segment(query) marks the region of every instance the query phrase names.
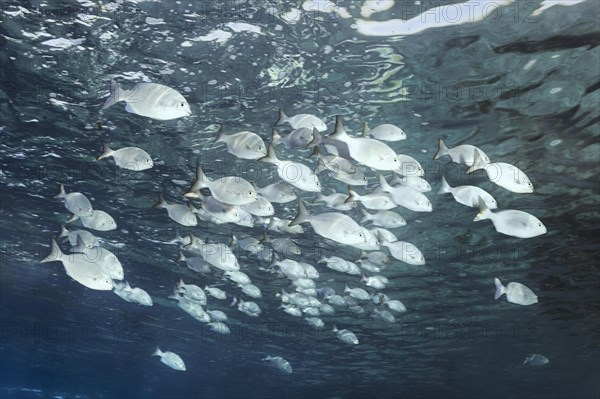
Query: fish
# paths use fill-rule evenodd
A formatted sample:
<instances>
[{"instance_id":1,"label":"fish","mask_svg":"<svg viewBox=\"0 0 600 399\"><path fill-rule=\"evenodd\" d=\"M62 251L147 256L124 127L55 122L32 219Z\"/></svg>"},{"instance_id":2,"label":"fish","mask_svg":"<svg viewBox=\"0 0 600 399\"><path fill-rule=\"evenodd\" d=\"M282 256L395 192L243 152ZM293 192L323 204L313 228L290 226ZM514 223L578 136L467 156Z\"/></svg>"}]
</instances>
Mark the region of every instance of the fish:
<instances>
[{"instance_id":1,"label":"fish","mask_svg":"<svg viewBox=\"0 0 600 399\"><path fill-rule=\"evenodd\" d=\"M376 319L383 322L391 324L396 322L395 316L388 311L386 310L380 310L376 308L374 308L371 316Z\"/></svg>"},{"instance_id":2,"label":"fish","mask_svg":"<svg viewBox=\"0 0 600 399\"><path fill-rule=\"evenodd\" d=\"M211 329L211 331L221 334L230 334L231 332L228 326L222 322L220 321L214 321L216 322L211 322L206 325Z\"/></svg>"},{"instance_id":3,"label":"fish","mask_svg":"<svg viewBox=\"0 0 600 399\"><path fill-rule=\"evenodd\" d=\"M321 192L321 185L319 179L312 170L305 165L304 164L288 160L281 160L277 158L273 146L269 145L267 153L268 155L259 159L259 161L273 164L276 166L279 177L287 183L301 190L311 192Z\"/></svg>"},{"instance_id":4,"label":"fish","mask_svg":"<svg viewBox=\"0 0 600 399\"><path fill-rule=\"evenodd\" d=\"M403 130L396 126L391 124L383 124L376 127L372 129L369 128L367 122L363 122L362 137L366 137L371 136L379 140L392 142L404 140L407 138L406 134Z\"/></svg>"},{"instance_id":5,"label":"fish","mask_svg":"<svg viewBox=\"0 0 600 399\"><path fill-rule=\"evenodd\" d=\"M238 270L232 270L230 271L226 271L224 274L225 278L226 277L230 280L240 285L251 284L251 280L249 276L245 273Z\"/></svg>"},{"instance_id":6,"label":"fish","mask_svg":"<svg viewBox=\"0 0 600 399\"><path fill-rule=\"evenodd\" d=\"M186 257L180 250L179 256L177 259L178 262L185 262L188 268L196 272L206 274L211 272L210 266L202 256Z\"/></svg>"},{"instance_id":7,"label":"fish","mask_svg":"<svg viewBox=\"0 0 600 399\"><path fill-rule=\"evenodd\" d=\"M330 177L352 186L364 186L368 185L368 179L362 170L361 171L358 167L354 173L346 173L342 171L337 172L330 170L328 174ZM322 159L318 159L318 166L316 170L320 170L322 171L327 169Z\"/></svg>"},{"instance_id":8,"label":"fish","mask_svg":"<svg viewBox=\"0 0 600 399\"><path fill-rule=\"evenodd\" d=\"M389 281L386 277L379 275L370 276L368 277L363 274L361 280L363 282L368 286L378 290L385 289L388 283L389 285Z\"/></svg>"},{"instance_id":9,"label":"fish","mask_svg":"<svg viewBox=\"0 0 600 399\"><path fill-rule=\"evenodd\" d=\"M258 199L258 194L252 185L243 178L234 176L227 176L212 180L208 179L204 173L199 162L197 162L196 169L195 178L190 187L186 195L202 188L206 188L210 189L212 196L217 200L230 205L242 205L250 203Z\"/></svg>"},{"instance_id":10,"label":"fish","mask_svg":"<svg viewBox=\"0 0 600 399\"><path fill-rule=\"evenodd\" d=\"M321 329L325 327L325 324L322 319L321 319L317 317L305 317L305 321L312 327L316 329Z\"/></svg>"},{"instance_id":11,"label":"fish","mask_svg":"<svg viewBox=\"0 0 600 399\"><path fill-rule=\"evenodd\" d=\"M386 306L391 310L398 313L403 313L407 311L406 307L405 306L401 301L393 299L383 299L382 304Z\"/></svg>"},{"instance_id":12,"label":"fish","mask_svg":"<svg viewBox=\"0 0 600 399\"><path fill-rule=\"evenodd\" d=\"M240 267L237 259L229 247L224 244L216 243L206 243L191 234L189 235L191 242L184 247L199 254L211 265L225 272L238 271Z\"/></svg>"},{"instance_id":13,"label":"fish","mask_svg":"<svg viewBox=\"0 0 600 399\"><path fill-rule=\"evenodd\" d=\"M241 208L246 211L252 215L264 217L270 216L274 215L275 211L273 206L270 201L258 194L257 200L248 204L242 205L241 204Z\"/></svg>"},{"instance_id":14,"label":"fish","mask_svg":"<svg viewBox=\"0 0 600 399\"><path fill-rule=\"evenodd\" d=\"M392 172L403 176L408 176L421 177L425 175L425 171L421 164L417 160L410 156L402 154L396 154L400 167Z\"/></svg>"},{"instance_id":15,"label":"fish","mask_svg":"<svg viewBox=\"0 0 600 399\"><path fill-rule=\"evenodd\" d=\"M116 229L117 225L114 219L111 215L104 211L100 210L93 210L91 216L78 216L74 214L65 222L70 223L79 219L84 227L99 231L111 231Z\"/></svg>"},{"instance_id":16,"label":"fish","mask_svg":"<svg viewBox=\"0 0 600 399\"><path fill-rule=\"evenodd\" d=\"M290 117L285 114L280 107L278 118L274 125L275 126L280 125L284 123L288 123L293 129L306 128L311 129L316 128L319 132L326 131L327 127L325 123L319 118L313 115L309 114L298 114L294 116Z\"/></svg>"},{"instance_id":17,"label":"fish","mask_svg":"<svg viewBox=\"0 0 600 399\"><path fill-rule=\"evenodd\" d=\"M294 305L283 304L279 306L281 308L285 310L283 311L290 315L296 317L302 317L303 313L301 309Z\"/></svg>"},{"instance_id":18,"label":"fish","mask_svg":"<svg viewBox=\"0 0 600 399\"><path fill-rule=\"evenodd\" d=\"M242 292L251 297L252 298L261 298L262 296L261 290L255 285L250 283L251 284L239 284L240 289L241 288Z\"/></svg>"},{"instance_id":19,"label":"fish","mask_svg":"<svg viewBox=\"0 0 600 399\"><path fill-rule=\"evenodd\" d=\"M147 117L158 120L171 120L192 115L190 107L186 99L177 91L169 87L160 84L152 83L139 83L131 90L124 89L115 81L111 79L110 86L110 94L100 110L104 110L121 101L126 103L125 109L127 112Z\"/></svg>"},{"instance_id":20,"label":"fish","mask_svg":"<svg viewBox=\"0 0 600 399\"><path fill-rule=\"evenodd\" d=\"M483 199L486 205L490 209L497 209L497 202L488 192L478 187L469 185L463 186L451 187L446 180L443 175L441 181L441 186L438 192L438 195L447 193L451 193L456 201L461 204L471 207L479 207L479 198Z\"/></svg>"},{"instance_id":21,"label":"fish","mask_svg":"<svg viewBox=\"0 0 600 399\"><path fill-rule=\"evenodd\" d=\"M476 169L481 169L487 164L491 163L490 158L480 149L472 145L460 145L449 149L445 144L442 139L438 139L438 150L432 159L436 160L446 155L450 156L450 157L454 163L464 164L469 167L473 167L474 163ZM475 159L475 154L479 155L480 160L477 163Z\"/></svg>"},{"instance_id":22,"label":"fish","mask_svg":"<svg viewBox=\"0 0 600 399\"><path fill-rule=\"evenodd\" d=\"M533 184L525 173L515 166L507 163L499 162L487 163L483 167L479 168L472 167L467 170L467 173L470 173L477 169L484 169L490 181L509 191L516 193L530 193L534 192ZM476 164L480 163L480 155L476 152L474 156Z\"/></svg>"},{"instance_id":23,"label":"fish","mask_svg":"<svg viewBox=\"0 0 600 399\"><path fill-rule=\"evenodd\" d=\"M149 154L141 148L135 147L126 147L116 150L112 150L109 146L102 142L103 148L102 153L95 160L100 160L109 157L113 157L117 166L124 169L135 171L143 171L152 168L154 164Z\"/></svg>"},{"instance_id":24,"label":"fish","mask_svg":"<svg viewBox=\"0 0 600 399\"><path fill-rule=\"evenodd\" d=\"M223 322L228 321L228 317L223 311L217 310L206 310L206 312L210 317L212 321L218 321Z\"/></svg>"},{"instance_id":25,"label":"fish","mask_svg":"<svg viewBox=\"0 0 600 399\"><path fill-rule=\"evenodd\" d=\"M361 288L351 288L347 286L349 285L345 285L343 293L348 293L351 297L360 300L370 300L370 296L367 291Z\"/></svg>"},{"instance_id":26,"label":"fish","mask_svg":"<svg viewBox=\"0 0 600 399\"><path fill-rule=\"evenodd\" d=\"M344 174L351 175L357 172L357 168L352 162L347 159L340 157L336 155L325 155L321 154L318 146L315 146L313 151L310 157L315 157L323 162L319 162L319 163L315 173L319 173L326 170L330 171L330 175L332 176L335 174Z\"/></svg>"},{"instance_id":27,"label":"fish","mask_svg":"<svg viewBox=\"0 0 600 399\"><path fill-rule=\"evenodd\" d=\"M247 131L242 131L227 135L224 132L223 126L220 127L214 143L225 143L227 147L228 152L238 158L243 159L255 160L263 157L267 155L266 148L267 148L262 138L253 132Z\"/></svg>"},{"instance_id":28,"label":"fish","mask_svg":"<svg viewBox=\"0 0 600 399\"><path fill-rule=\"evenodd\" d=\"M180 308L195 319L203 323L209 323L211 320L209 314L204 311L201 304L195 301L190 300L181 294L179 291L175 290L174 294L168 297L178 301L178 307Z\"/></svg>"},{"instance_id":29,"label":"fish","mask_svg":"<svg viewBox=\"0 0 600 399\"><path fill-rule=\"evenodd\" d=\"M196 285L192 284L185 284L181 278L176 287L176 291L183 295L188 300L196 302L204 306L207 302L207 298L205 293L203 289Z\"/></svg>"},{"instance_id":30,"label":"fish","mask_svg":"<svg viewBox=\"0 0 600 399\"><path fill-rule=\"evenodd\" d=\"M494 278L494 282L496 289L494 298L495 300L499 299L502 295L506 294L506 298L508 302L525 306L534 304L538 302L538 298L533 291L521 283L513 282L508 283L507 286L503 286L501 282L498 278Z\"/></svg>"},{"instance_id":31,"label":"fish","mask_svg":"<svg viewBox=\"0 0 600 399\"><path fill-rule=\"evenodd\" d=\"M390 263L390 260L388 256L382 252L375 251L373 252L368 252L362 251L361 255L360 256L361 259L365 259L365 258L374 263L378 264L378 265ZM372 233L375 234L377 233Z\"/></svg>"},{"instance_id":32,"label":"fish","mask_svg":"<svg viewBox=\"0 0 600 399\"><path fill-rule=\"evenodd\" d=\"M394 185L398 185L410 187L422 193L431 191L432 190L431 186L423 177L414 175L408 175L402 176L394 175L394 177L389 184Z\"/></svg>"},{"instance_id":33,"label":"fish","mask_svg":"<svg viewBox=\"0 0 600 399\"><path fill-rule=\"evenodd\" d=\"M261 314L262 310L261 309L255 302L239 300L238 305L238 310L252 317L257 317Z\"/></svg>"},{"instance_id":34,"label":"fish","mask_svg":"<svg viewBox=\"0 0 600 399\"><path fill-rule=\"evenodd\" d=\"M367 242L366 238L361 228L353 219L346 215L339 213L331 212L314 215L309 214L303 202L299 199L297 215L289 226L291 227L303 223L309 223L317 234L321 236L340 243L348 245L363 244Z\"/></svg>"},{"instance_id":35,"label":"fish","mask_svg":"<svg viewBox=\"0 0 600 399\"><path fill-rule=\"evenodd\" d=\"M533 354L533 355L526 357L524 361L523 360L523 365L536 366L541 366L545 365L549 363L549 359L543 355L539 354Z\"/></svg>"},{"instance_id":36,"label":"fish","mask_svg":"<svg viewBox=\"0 0 600 399\"><path fill-rule=\"evenodd\" d=\"M334 324L332 332L333 331L337 335L338 339L339 339L344 342L353 345L358 345L359 341L355 334L351 331L347 329L338 330L336 326Z\"/></svg>"},{"instance_id":37,"label":"fish","mask_svg":"<svg viewBox=\"0 0 600 399\"><path fill-rule=\"evenodd\" d=\"M385 211L379 211L374 214L370 214L369 211L362 209L363 217L360 222L362 224L369 222L373 222L373 225L382 227L387 228L395 228L407 225L406 224L406 220L396 213L394 212L383 210Z\"/></svg>"},{"instance_id":38,"label":"fish","mask_svg":"<svg viewBox=\"0 0 600 399\"><path fill-rule=\"evenodd\" d=\"M184 362L179 355L168 351L162 352L158 346L152 356L158 356L162 359L159 360L164 364L175 370L182 371L186 371L186 367Z\"/></svg>"},{"instance_id":39,"label":"fish","mask_svg":"<svg viewBox=\"0 0 600 399\"><path fill-rule=\"evenodd\" d=\"M264 361L268 361L271 366L275 368L279 371L285 374L292 374L293 371L289 361L279 356L272 356L268 355L261 360Z\"/></svg>"},{"instance_id":40,"label":"fish","mask_svg":"<svg viewBox=\"0 0 600 399\"><path fill-rule=\"evenodd\" d=\"M87 197L83 194L79 192L66 193L64 186L61 182L59 185L59 192L52 198L59 199L64 199L66 209L70 211L73 214L80 217L83 216L92 216L93 210L91 203Z\"/></svg>"},{"instance_id":41,"label":"fish","mask_svg":"<svg viewBox=\"0 0 600 399\"><path fill-rule=\"evenodd\" d=\"M360 226L365 239L365 243L355 244L352 246L358 249L365 250L378 250L380 247L380 243L377 235L373 233L364 227Z\"/></svg>"},{"instance_id":42,"label":"fish","mask_svg":"<svg viewBox=\"0 0 600 399\"><path fill-rule=\"evenodd\" d=\"M305 233L301 225L290 226L291 220L284 219L280 219L274 216L271 219L268 225L268 230L282 233L287 234L291 234L295 235Z\"/></svg>"},{"instance_id":43,"label":"fish","mask_svg":"<svg viewBox=\"0 0 600 399\"><path fill-rule=\"evenodd\" d=\"M398 239L393 233L388 230L384 228L378 227L370 229L372 233L377 234L377 236L379 241L382 245L387 242L391 242L398 241Z\"/></svg>"},{"instance_id":44,"label":"fish","mask_svg":"<svg viewBox=\"0 0 600 399\"><path fill-rule=\"evenodd\" d=\"M349 197L342 193L337 193L335 192L327 196L326 196L321 193L316 193L313 203L324 202L327 207L337 210L342 211L348 211L353 209L357 206L356 202L344 202Z\"/></svg>"},{"instance_id":45,"label":"fish","mask_svg":"<svg viewBox=\"0 0 600 399\"><path fill-rule=\"evenodd\" d=\"M484 200L479 198L479 212L473 220L474 221L486 220L487 219L491 220L497 232L507 235L520 238L530 238L545 234L547 233L547 229L541 221L536 217L526 212L518 210L505 210L494 213L487 206Z\"/></svg>"},{"instance_id":46,"label":"fish","mask_svg":"<svg viewBox=\"0 0 600 399\"><path fill-rule=\"evenodd\" d=\"M109 291L113 289L113 283L111 278L104 270L99 263L91 261L86 258L85 254L78 253L64 254L54 239L52 239L51 246L51 251L49 255L39 262L43 263L55 261L60 261L65 269L66 274L81 285L94 290Z\"/></svg>"},{"instance_id":47,"label":"fish","mask_svg":"<svg viewBox=\"0 0 600 399\"><path fill-rule=\"evenodd\" d=\"M153 306L153 301L149 294L144 290L138 287L132 288L128 282L122 283L114 282L113 290L116 294L127 302L140 304L144 306Z\"/></svg>"},{"instance_id":48,"label":"fish","mask_svg":"<svg viewBox=\"0 0 600 399\"><path fill-rule=\"evenodd\" d=\"M271 267L277 266L284 275L288 278L293 280L300 278L308 278L308 274L305 268L296 261L289 259L285 259L281 260L276 260L272 263Z\"/></svg>"},{"instance_id":49,"label":"fish","mask_svg":"<svg viewBox=\"0 0 600 399\"><path fill-rule=\"evenodd\" d=\"M280 134L275 130L277 129L272 129L271 145L275 148L280 144L284 144L285 148L289 150L294 149L305 149L308 145L314 138L313 133L314 129L315 130L319 131L315 128L302 127L294 130L282 138Z\"/></svg>"},{"instance_id":50,"label":"fish","mask_svg":"<svg viewBox=\"0 0 600 399\"><path fill-rule=\"evenodd\" d=\"M166 201L160 192L158 202L152 207L160 209L166 209L169 217L172 220L183 226L197 226L198 222L196 215L193 208L190 204L170 204Z\"/></svg>"},{"instance_id":51,"label":"fish","mask_svg":"<svg viewBox=\"0 0 600 399\"><path fill-rule=\"evenodd\" d=\"M282 238L270 238L265 231L263 233L263 240L259 241L263 245L267 243L277 252L285 256L290 255L295 255L297 256L301 254L301 250L299 246L291 239L286 237Z\"/></svg>"},{"instance_id":52,"label":"fish","mask_svg":"<svg viewBox=\"0 0 600 399\"><path fill-rule=\"evenodd\" d=\"M67 230L65 226L61 224L61 230L56 237L57 239L64 238L68 239L71 246L73 247L78 245L78 237L80 237L85 246L89 248L101 245L100 244L100 239L89 232L85 230L75 230L71 231Z\"/></svg>"},{"instance_id":53,"label":"fish","mask_svg":"<svg viewBox=\"0 0 600 399\"><path fill-rule=\"evenodd\" d=\"M426 263L423 255L419 249L413 244L408 242L402 241L397 241L389 242L385 241L387 242L382 242L382 245L388 248L392 257L405 263L413 265L423 265Z\"/></svg>"},{"instance_id":54,"label":"fish","mask_svg":"<svg viewBox=\"0 0 600 399\"><path fill-rule=\"evenodd\" d=\"M397 205L390 194L382 191L378 192L374 192L364 195L360 195L354 190L350 187L348 187L348 196L345 201L347 203L356 202L356 201L360 202L366 209L375 210L389 210L397 207Z\"/></svg>"},{"instance_id":55,"label":"fish","mask_svg":"<svg viewBox=\"0 0 600 399\"><path fill-rule=\"evenodd\" d=\"M338 114L336 121L335 131L328 136L329 139L341 141L347 144L350 157L356 161L373 169L380 170L387 170L391 171L400 169L401 165L396 153L386 144L380 141L374 139L361 137L359 138L349 136L345 130L342 123L341 117Z\"/></svg>"},{"instance_id":56,"label":"fish","mask_svg":"<svg viewBox=\"0 0 600 399\"><path fill-rule=\"evenodd\" d=\"M188 198L199 198L202 202L199 209L192 209L192 211L198 215L202 219L216 224L227 223L233 223L237 224L242 223L242 212L245 211L237 206L224 203L216 199L211 195L203 195L199 189L195 191L186 193L184 196Z\"/></svg>"},{"instance_id":57,"label":"fish","mask_svg":"<svg viewBox=\"0 0 600 399\"><path fill-rule=\"evenodd\" d=\"M389 194L395 204L416 212L432 212L432 205L426 196L420 192L409 187L403 186L398 186L394 187L390 186L382 175L379 175L379 181L381 190Z\"/></svg>"},{"instance_id":58,"label":"fish","mask_svg":"<svg viewBox=\"0 0 600 399\"><path fill-rule=\"evenodd\" d=\"M294 192L292 188L285 182L277 182L261 188L260 188L255 185L253 185L258 194L262 196L272 203L287 203L296 200L297 196Z\"/></svg>"},{"instance_id":59,"label":"fish","mask_svg":"<svg viewBox=\"0 0 600 399\"><path fill-rule=\"evenodd\" d=\"M226 293L226 292L216 287L214 287L204 286L204 291L208 294L217 299L225 300L227 298ZM212 314L211 317L212 319Z\"/></svg>"},{"instance_id":60,"label":"fish","mask_svg":"<svg viewBox=\"0 0 600 399\"><path fill-rule=\"evenodd\" d=\"M73 247L73 251L83 255L86 261L97 264L112 280L122 280L124 277L124 272L122 264L116 256L111 252L99 246L93 247L87 247L81 238L78 237L77 245Z\"/></svg>"}]
</instances>

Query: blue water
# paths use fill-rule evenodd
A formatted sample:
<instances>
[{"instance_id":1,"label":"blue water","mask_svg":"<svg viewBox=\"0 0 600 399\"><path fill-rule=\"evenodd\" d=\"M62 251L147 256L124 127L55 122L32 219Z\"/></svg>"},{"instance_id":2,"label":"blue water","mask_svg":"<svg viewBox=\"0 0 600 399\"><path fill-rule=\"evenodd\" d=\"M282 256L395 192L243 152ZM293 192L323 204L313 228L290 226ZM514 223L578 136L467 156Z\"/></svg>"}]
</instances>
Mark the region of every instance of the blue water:
<instances>
[{"instance_id":1,"label":"blue water","mask_svg":"<svg viewBox=\"0 0 600 399\"><path fill-rule=\"evenodd\" d=\"M79 2L2 1L0 129L1 146L0 398L149 398L596 398L600 396L599 237L599 5L593 0L551 7L533 16L541 1L506 3L493 17L454 26L433 27L407 37L370 37L354 29L363 2L339 2L353 17L345 19L336 12L321 13L309 5L294 25L282 17L293 5L277 2ZM229 315L230 336L215 334L180 310L168 297L179 278L198 285L220 282L227 293L238 295L239 289L215 275L201 276L176 261L179 249L168 242L179 232L227 244L231 234L261 238L264 228L200 223L198 228L179 227L161 210L152 208L160 192L177 203L193 177L193 166L199 158L209 176L238 175L262 185L279 180L269 165L236 159L212 140L220 123L230 132L249 128L268 140L279 107L289 114L312 113L323 118L332 130L335 115L342 115L349 131L356 134L363 122L397 124L409 139L390 144L395 151L415 157L423 166L433 191L427 194L435 211L420 214L399 208L408 225L393 231L421 249L427 260L425 267L394 263L381 272L391 281L383 292L405 304L408 310L389 325L342 310L324 320L327 328L317 331L279 309L276 295L289 281L258 269L267 265L236 251L243 269L263 292L261 317L249 318L224 301L208 302ZM149 308L125 302L111 292L91 291L67 277L60 263L38 263L48 254L50 241L70 215L61 202L51 199L61 181L70 190L87 194L95 208L111 213L119 229L96 233L124 264L126 280L150 293L155 305ZM437 196L442 173L454 184L476 184L493 194L502 209L522 209L542 219L549 233L530 240L499 235L488 221L472 223L476 210L455 203L449 195ZM193 117L162 122L126 113L122 102L99 114L111 77L129 87L143 79L177 88L191 105ZM432 161L440 137L450 145L468 143L480 147L494 160L515 164L530 177L536 189L534 194L513 194L488 181L482 171L469 175L447 158ZM117 169L112 160L95 161L103 140L115 148L137 145L152 155L155 167L142 173ZM299 258L314 265L322 253L354 259L359 251L321 239L306 225L304 234L295 238L304 252ZM494 299L493 278L524 283L538 295L539 303L525 307ZM318 286L362 286L358 278L333 272L319 264ZM151 356L156 346L181 354L188 368L184 373L170 369ZM391 9L372 15L372 21L415 17L414 2L397 2ZM284 376L260 360L267 354L286 357L295 372ZM361 344L349 347L330 332L333 324L356 332ZM551 363L537 367L522 366L524 358L534 353L544 354ZM260 28L260 33L235 32L229 22L242 22ZM275 206L278 217L294 217L296 203ZM223 42L202 40L218 28L232 35ZM303 152L286 152L280 147L277 152L314 166ZM419 12L456 2L422 1ZM346 186L322 175L322 184L343 192ZM375 187L377 174L369 171L370 189ZM322 212L323 206L310 206L311 212Z\"/></svg>"}]
</instances>

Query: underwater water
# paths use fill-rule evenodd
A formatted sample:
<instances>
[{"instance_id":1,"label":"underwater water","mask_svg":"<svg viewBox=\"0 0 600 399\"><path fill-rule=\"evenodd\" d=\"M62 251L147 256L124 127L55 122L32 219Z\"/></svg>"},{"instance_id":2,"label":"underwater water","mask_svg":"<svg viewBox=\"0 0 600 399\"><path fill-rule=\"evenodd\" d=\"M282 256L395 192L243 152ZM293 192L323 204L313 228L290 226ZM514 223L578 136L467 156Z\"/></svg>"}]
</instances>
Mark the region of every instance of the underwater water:
<instances>
[{"instance_id":1,"label":"underwater water","mask_svg":"<svg viewBox=\"0 0 600 399\"><path fill-rule=\"evenodd\" d=\"M600 147L599 2L581 1L338 1L281 2L277 1L1 1L0 218L0 398L596 398L600 397L599 182ZM177 261L179 246L170 243L177 231L227 245L231 236L263 238L264 223L248 227L199 221L197 227L180 226L154 205L162 192L169 202L182 203L198 160L209 177L238 176L263 186L280 180L271 164L239 159L214 140L221 124L227 133L251 129L268 143L280 107L288 115L310 113L323 119L330 133L339 114L350 134L360 134L362 124L393 124L405 130L408 139L388 143L392 150L418 159L433 190L425 193L434 210L423 213L397 208L408 224L392 230L399 239L413 243L425 255L426 265L410 265L394 259L379 272L391 282L382 291L364 286L359 277L330 270L317 261L324 255L356 260L361 250L321 238L305 223L303 234L293 236L269 231L270 238L292 237L303 253L286 257L315 265L320 274L315 284L342 292L345 284L384 293L403 302L407 309L388 324L371 317L375 304L363 301L364 315L339 306L334 315L321 317L326 326L318 331L279 308L281 288L292 292L289 279L268 271L269 263L234 249L242 269L262 292L260 317L249 317L230 305L232 297L249 298L217 271L200 275ZM152 308L126 302L110 291L92 291L68 277L59 262L39 263L50 251L50 243L70 215L60 200L52 199L60 183L89 197L94 207L114 216L117 230L92 232L122 261L126 281L147 291L155 302ZM458 204L449 194L437 195L443 175L452 185L475 184L492 194L502 209L518 209L538 216L549 232L527 240L498 233L489 220L472 222L478 210ZM112 79L129 88L140 82L160 83L178 90L191 106L192 116L163 121L128 113L121 102L101 112ZM449 147L467 143L481 148L493 160L517 165L533 182L535 193L517 194L491 183L482 170L471 173L448 157L433 160L440 137ZM201 286L215 284L228 293L228 300L208 299L208 307L226 312L231 335L216 334L181 310L170 297L179 279ZM118 168L112 159L96 161L104 142L115 148L139 146L152 156L154 167L140 172ZM534 290L539 302L525 307L494 297L496 276L504 283L519 282ZM186 363L185 373L167 367L152 355L156 347L178 353ZM309 151L277 147L278 156L317 166ZM288 359L294 373L282 374L261 359L270 354ZM361 343L346 345L332 331L333 326L353 330ZM297 201L274 205L278 218L294 219ZM364 168L370 185L355 189L362 194L378 186L377 176L393 174ZM347 193L346 184L321 174L323 189ZM314 194L295 190L314 214L333 210L311 204ZM534 353L550 359L546 365L522 364ZM356 209L345 213L359 222L363 215ZM81 228L80 221L66 224L69 229Z\"/></svg>"}]
</instances>

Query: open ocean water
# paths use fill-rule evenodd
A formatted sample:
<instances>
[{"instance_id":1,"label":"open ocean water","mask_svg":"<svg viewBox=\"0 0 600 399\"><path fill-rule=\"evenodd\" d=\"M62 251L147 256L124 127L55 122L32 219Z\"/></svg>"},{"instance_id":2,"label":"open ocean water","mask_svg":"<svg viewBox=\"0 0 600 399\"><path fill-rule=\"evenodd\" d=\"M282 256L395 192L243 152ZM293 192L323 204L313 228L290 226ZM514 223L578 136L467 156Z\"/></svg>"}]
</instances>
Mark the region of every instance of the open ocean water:
<instances>
[{"instance_id":1,"label":"open ocean water","mask_svg":"<svg viewBox=\"0 0 600 399\"><path fill-rule=\"evenodd\" d=\"M0 398L503 398L596 398L600 397L599 220L600 113L599 4L596 0L398 1L187 1L31 1L1 0L0 151L1 161ZM362 125L396 124L406 132L407 140L388 143L396 152L413 156L425 169L433 212L419 213L397 208L408 224L391 231L421 249L427 264L417 267L394 260L379 272L391 281L383 291L366 287L359 277L333 271L317 262L323 254L355 259L361 251L323 239L306 223L302 235L293 236L303 254L286 256L318 267L317 287L329 286L341 293L346 283L401 300L407 308L391 325L370 317L375 304L361 301L365 314L356 314L341 306L333 316L321 316L326 327L318 331L279 308L281 289L293 290L288 279L265 270L270 264L235 249L241 268L262 291L260 317L252 318L229 306L233 296L250 299L219 273L198 274L176 261L180 248L168 242L179 232L226 244L231 236L263 238L264 223L251 227L200 222L196 228L179 226L163 210L152 207L161 191L169 202L182 203L198 159L209 177L240 176L261 186L280 180L270 164L237 159L213 141L221 124L227 132L254 130L268 143L280 107L289 115L309 113L324 119L330 133L339 114L350 134L359 134ZM90 290L67 276L60 262L39 263L50 251L50 242L70 216L61 201L52 199L60 183L89 197L94 207L112 214L119 228L94 234L120 259L128 282L147 291L155 302L151 308L124 301L112 292ZM541 219L549 233L523 240L497 233L489 220L473 223L477 210L456 203L451 195L436 195L444 175L452 185L473 184L493 194L501 209L521 209ZM180 91L191 106L192 116L163 122L126 112L121 102L100 113L112 78L129 89L139 82L161 83ZM516 165L534 182L534 194L512 193L490 182L483 170L470 174L446 157L432 161L440 137L450 146L469 143L483 149L491 159ZM226 312L231 335L216 334L178 308L170 296L179 279L198 285L217 284L229 294L226 301L209 298L208 307ZM116 168L113 159L96 161L104 141L112 147L139 146L152 156L154 168L139 172ZM526 307L494 299L494 278L523 283L537 294L539 302ZM181 355L188 371L175 371L151 356L157 346ZM293 374L282 374L262 360L266 355L281 356L292 364ZM277 155L317 166L309 151L289 151L280 146ZM361 343L348 346L332 333L333 324L353 331ZM298 203L274 204L277 217L293 219ZM346 193L346 185L321 173L322 186ZM531 354L543 354L550 362L540 366L522 365ZM366 169L370 190L376 187L379 172ZM308 206L311 213L326 212L322 204ZM314 194L295 190L310 205ZM360 210L345 212L360 221ZM287 236L269 231L271 238ZM78 221L66 227L82 228ZM283 124L282 135L292 130Z\"/></svg>"}]
</instances>

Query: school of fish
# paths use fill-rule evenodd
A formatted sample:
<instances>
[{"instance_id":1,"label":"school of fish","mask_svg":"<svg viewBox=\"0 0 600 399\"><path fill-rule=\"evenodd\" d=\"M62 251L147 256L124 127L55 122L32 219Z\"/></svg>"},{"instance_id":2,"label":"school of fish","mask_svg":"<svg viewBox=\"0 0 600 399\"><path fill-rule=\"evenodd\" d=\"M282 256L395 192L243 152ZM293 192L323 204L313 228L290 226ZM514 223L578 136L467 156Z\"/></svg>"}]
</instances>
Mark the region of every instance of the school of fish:
<instances>
[{"instance_id":1,"label":"school of fish","mask_svg":"<svg viewBox=\"0 0 600 399\"><path fill-rule=\"evenodd\" d=\"M165 243L179 245L177 262L182 262L197 275L198 285L174 281L171 298L176 306L217 334L230 334L226 310L234 308L252 319L262 315L263 291L251 281L255 272L272 273L277 276L279 309L291 319L300 317L313 329L324 329L329 323L333 335L345 344L356 345L365 340L348 329L336 327L342 322L335 315L369 315L377 323L391 324L408 309L404 304L382 292L391 282L379 272L393 269L400 262L415 266L426 265L426 256L412 243L396 236L407 223L399 212L433 212L433 207L426 194L433 189L424 177L424 168L412 156L396 153L387 143L410 138L401 128L387 123L370 129L365 122L361 134L353 135L346 131L341 116L335 116L335 129L328 135L326 122L312 114L287 115L280 110L269 136L250 131L226 132L223 126L215 134L215 143L224 145L232 157L273 165L280 181L262 187L239 176L211 176L206 174L199 161L189 188L178 201L168 202L160 192L154 208L164 209L174 224L190 230ZM69 230L63 225L51 245L51 252L42 262L61 261L67 275L80 284L93 290L111 290L126 302L153 307L152 295L125 280L125 268L114 254L102 246L103 240L90 231L81 229ZM519 238L535 237L547 233L546 227L538 218L524 211L501 208L491 194L476 186L451 186L443 175L438 195L451 194L457 203L479 209L473 221L489 219L498 233ZM169 120L190 116L192 112L187 100L175 89L155 83L140 83L130 90L124 89L113 80L110 85L110 95L102 107L102 113L117 102L124 101L126 112L158 120ZM464 165L466 174L482 169L493 183L513 193L533 193L533 184L523 171L508 163L494 162L480 148L465 144L449 148L440 138L434 160L449 156L452 162ZM65 223L79 221L84 228L101 232L117 229L116 222L107 212L95 209L84 193L67 191L60 181L55 198L61 199L71 215ZM360 255L346 260L337 253L324 253L315 264L302 261L302 249L292 237L303 234L321 236L317 240L353 248ZM102 151L97 160L112 157L117 167L142 173L155 165L151 156L141 148L125 147L114 150L102 142ZM533 291L521 283L511 282L505 286L495 277L495 300L505 295L508 302L521 305L534 305L539 300ZM229 242L209 242L200 238L202 226L210 223L243 225L246 229L236 229ZM166 366L185 372L185 363L178 354L156 348L154 353ZM262 360L283 374L292 374L292 365L280 356L266 355ZM284 204L296 202L297 215L292 219L277 218L275 204ZM320 271L333 270L342 284L337 291L319 281ZM324 173L347 186L347 193L322 186L319 176ZM544 364L548 362L541 354L525 359L528 364ZM56 240L65 240L71 248L67 253L63 251ZM268 145L263 139L270 136Z\"/></svg>"}]
</instances>

